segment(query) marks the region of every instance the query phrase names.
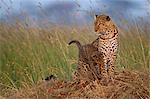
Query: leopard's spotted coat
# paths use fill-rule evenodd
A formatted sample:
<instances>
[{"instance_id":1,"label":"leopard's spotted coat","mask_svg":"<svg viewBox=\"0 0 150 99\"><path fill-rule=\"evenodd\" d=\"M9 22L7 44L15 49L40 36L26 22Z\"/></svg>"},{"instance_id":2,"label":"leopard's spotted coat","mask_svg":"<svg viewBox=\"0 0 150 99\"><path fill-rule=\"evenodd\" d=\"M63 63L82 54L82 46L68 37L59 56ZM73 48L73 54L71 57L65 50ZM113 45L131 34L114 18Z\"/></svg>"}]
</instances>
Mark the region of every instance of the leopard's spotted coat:
<instances>
[{"instance_id":1,"label":"leopard's spotted coat","mask_svg":"<svg viewBox=\"0 0 150 99\"><path fill-rule=\"evenodd\" d=\"M95 79L95 75L97 77L101 77L101 74L113 76L114 74L114 68L117 51L118 45L118 40L117 42L118 34L118 30L117 28L109 16L105 15L96 15L95 17L95 21L94 25L95 31L98 35L98 39L97 39L90 44L89 44L82 46L81 45L78 41L75 41L79 48L79 59L77 69L75 73L74 72L74 77L76 77L76 79L93 79L91 80ZM97 53L95 58L93 57L92 56L93 53ZM94 70L100 70L100 72L98 73ZM98 67L97 69L97 65L99 65ZM70 43L71 45L71 42Z\"/></svg>"},{"instance_id":2,"label":"leopard's spotted coat","mask_svg":"<svg viewBox=\"0 0 150 99\"><path fill-rule=\"evenodd\" d=\"M104 67L103 68L104 64L103 57L102 53L98 51L98 47L94 45L97 45L99 41L97 38L95 41L90 44L82 45L81 45L79 41L75 40L71 41L69 44L69 45L73 43L74 43L78 46L79 50L79 56L77 69L73 75L74 79L78 80L76 79L82 80L80 79L87 80L92 80L101 79L101 72Z\"/></svg>"},{"instance_id":3,"label":"leopard's spotted coat","mask_svg":"<svg viewBox=\"0 0 150 99\"><path fill-rule=\"evenodd\" d=\"M118 40L118 30L116 26L109 16L105 15L95 15L95 20L94 25L95 31L99 36L98 50L103 53L104 58L104 62L105 68L104 73L106 73L111 76L115 75L114 74L114 70L116 57L117 54L118 44L117 38Z\"/></svg>"}]
</instances>

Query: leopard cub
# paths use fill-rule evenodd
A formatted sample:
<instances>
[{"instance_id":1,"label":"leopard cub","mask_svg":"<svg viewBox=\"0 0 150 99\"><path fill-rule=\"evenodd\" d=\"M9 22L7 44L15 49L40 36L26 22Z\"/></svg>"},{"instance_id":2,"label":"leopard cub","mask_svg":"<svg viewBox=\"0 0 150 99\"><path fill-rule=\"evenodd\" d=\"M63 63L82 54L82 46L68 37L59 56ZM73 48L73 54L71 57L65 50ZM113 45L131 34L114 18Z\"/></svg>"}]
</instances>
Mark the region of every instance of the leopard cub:
<instances>
[{"instance_id":1,"label":"leopard cub","mask_svg":"<svg viewBox=\"0 0 150 99\"><path fill-rule=\"evenodd\" d=\"M96 46L98 43L98 39L95 40L95 41L90 44L82 45L81 45L79 41L75 40L71 41L69 44L69 45L73 43L74 43L78 46L79 52L79 56L77 69L75 73L74 72L74 77L77 79L84 79L88 80L86 79L90 80L101 79L101 72L104 67L103 68L104 64L103 57L102 53L98 51L98 47Z\"/></svg>"}]
</instances>

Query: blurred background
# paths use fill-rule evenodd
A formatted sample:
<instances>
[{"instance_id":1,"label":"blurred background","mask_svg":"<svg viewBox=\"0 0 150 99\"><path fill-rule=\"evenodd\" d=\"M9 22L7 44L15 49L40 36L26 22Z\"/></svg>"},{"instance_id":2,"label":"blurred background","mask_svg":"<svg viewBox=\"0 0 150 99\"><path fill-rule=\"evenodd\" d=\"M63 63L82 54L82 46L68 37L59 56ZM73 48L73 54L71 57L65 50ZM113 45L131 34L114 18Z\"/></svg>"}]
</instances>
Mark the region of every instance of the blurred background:
<instances>
[{"instance_id":1,"label":"blurred background","mask_svg":"<svg viewBox=\"0 0 150 99\"><path fill-rule=\"evenodd\" d=\"M37 26L41 25L42 26L45 24L57 24L70 25L72 24L81 25L89 23L92 23L93 15L96 14L107 14L109 15L119 24L120 21L126 21L131 22L133 19L137 21L138 21L144 18L145 22L149 21L148 19L150 12L150 8L149 1L147 0L0 0L0 22L12 23L16 21L17 20L26 22L28 25ZM33 23L34 20L34 25Z\"/></svg>"}]
</instances>

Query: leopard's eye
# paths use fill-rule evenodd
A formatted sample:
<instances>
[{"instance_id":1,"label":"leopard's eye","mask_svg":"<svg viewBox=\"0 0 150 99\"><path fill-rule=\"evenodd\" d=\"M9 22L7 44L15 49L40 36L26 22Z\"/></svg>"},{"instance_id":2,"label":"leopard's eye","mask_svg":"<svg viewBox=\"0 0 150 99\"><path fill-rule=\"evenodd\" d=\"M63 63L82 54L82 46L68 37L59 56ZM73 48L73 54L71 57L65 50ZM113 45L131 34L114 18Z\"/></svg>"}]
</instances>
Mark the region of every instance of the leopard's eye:
<instances>
[{"instance_id":1,"label":"leopard's eye","mask_svg":"<svg viewBox=\"0 0 150 99\"><path fill-rule=\"evenodd\" d=\"M100 23L97 23L97 25L100 25Z\"/></svg>"}]
</instances>

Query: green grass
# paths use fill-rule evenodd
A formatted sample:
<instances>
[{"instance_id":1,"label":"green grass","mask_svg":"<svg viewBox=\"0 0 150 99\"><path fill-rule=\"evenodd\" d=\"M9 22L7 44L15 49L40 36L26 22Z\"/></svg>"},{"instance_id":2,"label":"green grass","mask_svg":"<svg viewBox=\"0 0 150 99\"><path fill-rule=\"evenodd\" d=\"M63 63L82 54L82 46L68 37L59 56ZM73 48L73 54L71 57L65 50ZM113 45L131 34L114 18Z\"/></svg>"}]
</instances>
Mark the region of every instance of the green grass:
<instances>
[{"instance_id":1,"label":"green grass","mask_svg":"<svg viewBox=\"0 0 150 99\"><path fill-rule=\"evenodd\" d=\"M122 67L127 69L138 70L145 70L149 68L150 64L150 41L148 32L146 33L141 33L143 32L137 33L140 31L136 30L133 32L131 29L130 31L125 33L125 36L121 36L120 39L120 41L119 46L120 44L119 52L117 60L117 65L118 67Z\"/></svg>"},{"instance_id":2,"label":"green grass","mask_svg":"<svg viewBox=\"0 0 150 99\"><path fill-rule=\"evenodd\" d=\"M48 29L34 28L25 28L23 25L19 26L13 26L1 25L0 28L0 90L3 90L2 94L6 94L8 90L17 90L25 84L30 85L34 85L39 81L52 74L56 75L60 79L70 80L72 72L74 71L77 63L78 51L76 46L68 46L68 42L73 39L81 40L82 44L91 42L96 38L95 34L87 27L80 29L76 27L71 29L71 27L67 28L68 27L62 27L56 26L58 27ZM137 70L144 71L149 69L150 55L150 46L149 42L150 42L149 38L150 34L147 33L150 31L146 31L143 33L144 30L140 28L135 25L134 28L129 28L123 32L119 34L119 50L116 64L118 70L124 69Z\"/></svg>"}]
</instances>

